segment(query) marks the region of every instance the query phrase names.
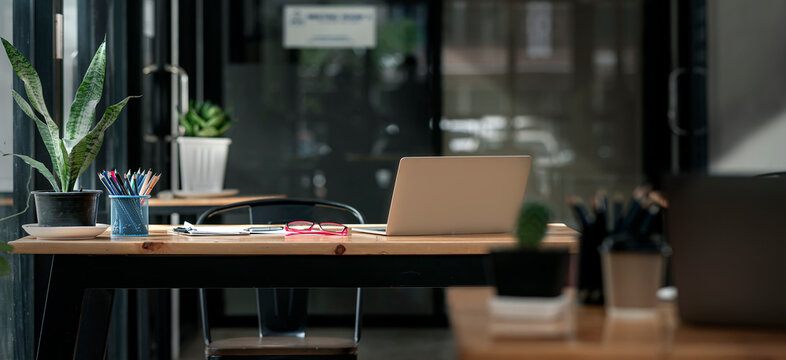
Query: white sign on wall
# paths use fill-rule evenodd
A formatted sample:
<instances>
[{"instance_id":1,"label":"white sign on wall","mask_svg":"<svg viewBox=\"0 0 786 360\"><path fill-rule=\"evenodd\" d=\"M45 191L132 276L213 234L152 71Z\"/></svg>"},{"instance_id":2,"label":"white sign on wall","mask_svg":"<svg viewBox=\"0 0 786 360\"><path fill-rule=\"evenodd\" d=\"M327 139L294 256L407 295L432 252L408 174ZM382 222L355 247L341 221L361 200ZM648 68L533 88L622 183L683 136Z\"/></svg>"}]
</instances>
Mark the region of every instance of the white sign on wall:
<instances>
[{"instance_id":1,"label":"white sign on wall","mask_svg":"<svg viewBox=\"0 0 786 360\"><path fill-rule=\"evenodd\" d=\"M376 8L372 6L340 6L325 5L321 6L284 6L284 29L283 42L285 48L374 48L376 44Z\"/></svg>"}]
</instances>

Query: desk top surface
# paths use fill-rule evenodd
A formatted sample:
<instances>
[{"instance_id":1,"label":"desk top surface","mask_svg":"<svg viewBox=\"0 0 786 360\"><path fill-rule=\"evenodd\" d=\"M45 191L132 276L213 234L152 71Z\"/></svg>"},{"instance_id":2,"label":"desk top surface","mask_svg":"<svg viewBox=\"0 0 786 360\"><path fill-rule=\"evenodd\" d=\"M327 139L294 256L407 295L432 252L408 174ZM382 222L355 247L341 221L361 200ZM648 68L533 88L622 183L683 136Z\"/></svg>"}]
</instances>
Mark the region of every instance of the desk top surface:
<instances>
[{"instance_id":1,"label":"desk top surface","mask_svg":"<svg viewBox=\"0 0 786 360\"><path fill-rule=\"evenodd\" d=\"M97 238L86 240L39 240L31 235L9 243L14 246L14 253L27 254L70 254L121 255L125 254L174 255L386 255L441 255L484 254L493 248L513 246L514 238L508 234L406 236L382 236L352 232L347 236L325 236L303 235L288 236L274 235L200 236L191 236L172 234L170 225L151 225L148 237L120 238L111 238L108 230ZM577 232L562 224L550 224L548 232L543 242L544 247L559 247L577 251ZM349 225L353 227L373 225Z\"/></svg>"},{"instance_id":2,"label":"desk top surface","mask_svg":"<svg viewBox=\"0 0 786 360\"><path fill-rule=\"evenodd\" d=\"M165 199L154 197L150 198L148 204L151 207L192 207L219 206L228 205L233 203L240 202L263 199L283 198L287 197L285 195L277 194L271 195L260 195L242 196L222 197L190 198L177 198Z\"/></svg>"},{"instance_id":3,"label":"desk top surface","mask_svg":"<svg viewBox=\"0 0 786 360\"><path fill-rule=\"evenodd\" d=\"M560 339L537 339L522 337L501 337L492 333L493 322L489 315L487 301L493 294L493 288L450 288L447 293L452 327L460 359L468 360L473 359L700 359L786 359L786 331L729 327L700 327L681 324L675 312L674 303L663 304L658 310L658 316L648 319L617 319L607 318L601 306L579 306L576 310L575 333Z\"/></svg>"}]
</instances>

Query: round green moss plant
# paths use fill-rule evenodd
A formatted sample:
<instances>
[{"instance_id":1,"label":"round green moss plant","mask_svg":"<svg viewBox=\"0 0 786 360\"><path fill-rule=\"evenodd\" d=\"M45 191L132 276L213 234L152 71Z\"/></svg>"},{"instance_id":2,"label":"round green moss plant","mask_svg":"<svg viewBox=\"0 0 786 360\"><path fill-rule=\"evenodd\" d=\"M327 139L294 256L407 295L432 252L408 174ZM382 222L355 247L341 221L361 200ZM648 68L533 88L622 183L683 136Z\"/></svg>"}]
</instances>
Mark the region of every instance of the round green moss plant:
<instances>
[{"instance_id":1,"label":"round green moss plant","mask_svg":"<svg viewBox=\"0 0 786 360\"><path fill-rule=\"evenodd\" d=\"M518 217L516 230L515 234L518 240L519 246L523 248L534 249L538 248L546 232L548 223L551 216L551 212L548 206L544 204L536 202L526 202L521 209Z\"/></svg>"}]
</instances>

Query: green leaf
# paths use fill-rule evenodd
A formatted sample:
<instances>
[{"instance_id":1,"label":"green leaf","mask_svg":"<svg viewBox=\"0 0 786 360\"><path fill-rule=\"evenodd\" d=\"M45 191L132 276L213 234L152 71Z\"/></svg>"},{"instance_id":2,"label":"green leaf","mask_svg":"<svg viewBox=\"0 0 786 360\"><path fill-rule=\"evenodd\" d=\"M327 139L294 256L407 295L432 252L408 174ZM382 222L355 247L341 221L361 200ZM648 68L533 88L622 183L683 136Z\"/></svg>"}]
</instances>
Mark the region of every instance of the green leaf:
<instances>
[{"instance_id":1,"label":"green leaf","mask_svg":"<svg viewBox=\"0 0 786 360\"><path fill-rule=\"evenodd\" d=\"M11 269L10 265L5 258L0 257L0 276L8 275L11 273Z\"/></svg>"},{"instance_id":2,"label":"green leaf","mask_svg":"<svg viewBox=\"0 0 786 360\"><path fill-rule=\"evenodd\" d=\"M103 141L104 133L115 121L128 101L132 98L137 98L140 96L129 96L118 103L107 108L101 119L89 133L79 141L70 154L69 162L70 170L70 178L76 180L89 166L95 158L101 147Z\"/></svg>"},{"instance_id":3,"label":"green leaf","mask_svg":"<svg viewBox=\"0 0 786 360\"><path fill-rule=\"evenodd\" d=\"M197 132L196 135L199 137L216 137L220 135L220 133L217 129L213 128L206 128Z\"/></svg>"},{"instance_id":4,"label":"green leaf","mask_svg":"<svg viewBox=\"0 0 786 360\"><path fill-rule=\"evenodd\" d=\"M70 169L69 154L66 149L65 142L62 138L59 145L61 150L64 155L64 160L62 170L63 174L59 175L61 182L61 186L63 187L63 191L72 191L76 181L76 178L71 178L70 173Z\"/></svg>"},{"instance_id":5,"label":"green leaf","mask_svg":"<svg viewBox=\"0 0 786 360\"><path fill-rule=\"evenodd\" d=\"M221 114L221 109L219 106L215 105L210 105L212 106L207 107L207 109L203 109L202 114L203 118L211 118Z\"/></svg>"},{"instance_id":6,"label":"green leaf","mask_svg":"<svg viewBox=\"0 0 786 360\"><path fill-rule=\"evenodd\" d=\"M60 139L57 135L53 137L49 127L40 120L35 114L28 103L16 91L12 90L13 97L18 106L22 109L24 113L34 121L40 134L44 144L50 154L50 158L54 163L56 158L66 152L55 142ZM65 173L57 169L62 169L62 166L58 167L57 164L53 164L56 172L61 181L61 184L65 186L68 183L64 177Z\"/></svg>"},{"instance_id":7,"label":"green leaf","mask_svg":"<svg viewBox=\"0 0 786 360\"><path fill-rule=\"evenodd\" d=\"M4 46L6 53L13 68L18 77L24 82L27 96L33 108L43 116L47 126L45 131L42 127L39 127L39 132L44 140L50 155L56 173L61 177L64 173L63 169L64 159L62 151L54 142L54 139L59 139L59 128L53 120L48 112L43 96L43 92L41 82L37 73L30 63L16 48L3 38L0 38ZM46 144L46 133L50 139L52 144ZM66 179L61 178L61 183Z\"/></svg>"},{"instance_id":8,"label":"green leaf","mask_svg":"<svg viewBox=\"0 0 786 360\"><path fill-rule=\"evenodd\" d=\"M226 121L218 130L219 132L219 136L224 133L230 128L234 125L234 123L230 121Z\"/></svg>"},{"instance_id":9,"label":"green leaf","mask_svg":"<svg viewBox=\"0 0 786 360\"><path fill-rule=\"evenodd\" d=\"M13 68L18 77L24 82L26 91L33 107L47 119L51 119L45 104L41 82L37 73L28 60L12 45L4 38L1 37L6 53Z\"/></svg>"},{"instance_id":10,"label":"green leaf","mask_svg":"<svg viewBox=\"0 0 786 360\"><path fill-rule=\"evenodd\" d=\"M64 128L64 137L66 148L70 151L89 131L95 117L95 108L101 98L105 74L106 54L106 41L104 40L99 47L94 56L77 91L73 102L70 109L69 117L66 121Z\"/></svg>"},{"instance_id":11,"label":"green leaf","mask_svg":"<svg viewBox=\"0 0 786 360\"><path fill-rule=\"evenodd\" d=\"M186 120L185 116L181 115L179 118L179 121L180 125L184 127L185 131L185 136L193 136L193 132L191 124Z\"/></svg>"},{"instance_id":12,"label":"green leaf","mask_svg":"<svg viewBox=\"0 0 786 360\"><path fill-rule=\"evenodd\" d=\"M14 247L11 245L5 242L0 241L0 251L10 252L13 251Z\"/></svg>"},{"instance_id":13,"label":"green leaf","mask_svg":"<svg viewBox=\"0 0 786 360\"><path fill-rule=\"evenodd\" d=\"M221 124L223 124L226 118L226 116L222 114L220 114L220 115L209 118L207 122L207 126L210 127L218 128Z\"/></svg>"},{"instance_id":14,"label":"green leaf","mask_svg":"<svg viewBox=\"0 0 786 360\"><path fill-rule=\"evenodd\" d=\"M203 128L208 126L207 125L206 121L193 111L189 111L186 115L187 120L191 123Z\"/></svg>"},{"instance_id":15,"label":"green leaf","mask_svg":"<svg viewBox=\"0 0 786 360\"><path fill-rule=\"evenodd\" d=\"M49 181L52 186L57 192L61 192L61 188L60 188L51 172L46 167L43 163L24 155L14 154L2 153L3 156L13 156L17 157L21 159L29 165L37 170Z\"/></svg>"}]
</instances>

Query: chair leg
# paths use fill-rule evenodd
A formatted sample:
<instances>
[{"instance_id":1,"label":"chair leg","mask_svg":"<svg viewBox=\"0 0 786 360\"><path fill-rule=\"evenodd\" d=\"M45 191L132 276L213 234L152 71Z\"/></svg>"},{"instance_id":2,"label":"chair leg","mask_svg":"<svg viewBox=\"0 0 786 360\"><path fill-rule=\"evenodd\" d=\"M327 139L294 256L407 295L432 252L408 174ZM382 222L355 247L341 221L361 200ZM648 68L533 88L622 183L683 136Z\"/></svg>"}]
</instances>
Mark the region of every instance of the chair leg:
<instances>
[{"instance_id":1,"label":"chair leg","mask_svg":"<svg viewBox=\"0 0 786 360\"><path fill-rule=\"evenodd\" d=\"M257 304L258 308L260 336L290 336L305 337L307 313L308 289L286 289L257 289Z\"/></svg>"}]
</instances>

